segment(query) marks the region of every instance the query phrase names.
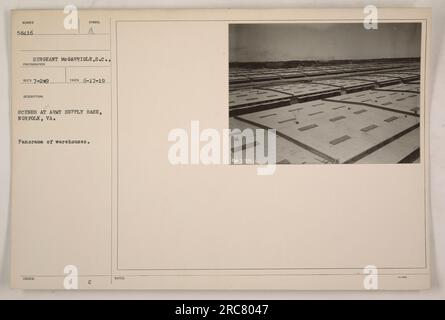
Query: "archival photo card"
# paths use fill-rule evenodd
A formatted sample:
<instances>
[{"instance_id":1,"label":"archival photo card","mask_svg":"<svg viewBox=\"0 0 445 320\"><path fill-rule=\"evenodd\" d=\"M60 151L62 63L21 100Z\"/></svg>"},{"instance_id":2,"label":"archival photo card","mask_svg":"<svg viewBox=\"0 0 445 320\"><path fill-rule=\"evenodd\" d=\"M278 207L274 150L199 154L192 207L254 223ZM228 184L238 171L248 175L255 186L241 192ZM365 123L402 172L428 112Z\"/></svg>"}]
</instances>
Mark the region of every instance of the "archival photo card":
<instances>
[{"instance_id":1,"label":"archival photo card","mask_svg":"<svg viewBox=\"0 0 445 320\"><path fill-rule=\"evenodd\" d=\"M432 27L430 9L378 9L378 22L366 24L363 8L337 9L126 10L80 10L68 14L61 10L15 10L11 12L11 258L11 287L20 289L91 290L424 290L431 287L429 192L429 51ZM71 28L73 22L78 22L78 29Z\"/></svg>"}]
</instances>

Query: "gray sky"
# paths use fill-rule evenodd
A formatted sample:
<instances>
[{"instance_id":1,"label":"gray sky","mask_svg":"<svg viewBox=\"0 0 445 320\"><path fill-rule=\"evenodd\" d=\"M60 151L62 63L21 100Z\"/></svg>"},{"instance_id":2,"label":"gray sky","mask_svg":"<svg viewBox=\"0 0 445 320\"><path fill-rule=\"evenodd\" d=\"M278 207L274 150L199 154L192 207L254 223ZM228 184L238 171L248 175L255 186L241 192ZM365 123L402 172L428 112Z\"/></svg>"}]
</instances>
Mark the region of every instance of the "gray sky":
<instances>
[{"instance_id":1,"label":"gray sky","mask_svg":"<svg viewBox=\"0 0 445 320\"><path fill-rule=\"evenodd\" d=\"M362 24L339 23L335 24L293 24L282 24L232 24L229 28L230 62L286 61L291 60L319 60L352 59L396 58L413 57L420 57L421 43L421 23L379 23L379 30L366 30Z\"/></svg>"}]
</instances>

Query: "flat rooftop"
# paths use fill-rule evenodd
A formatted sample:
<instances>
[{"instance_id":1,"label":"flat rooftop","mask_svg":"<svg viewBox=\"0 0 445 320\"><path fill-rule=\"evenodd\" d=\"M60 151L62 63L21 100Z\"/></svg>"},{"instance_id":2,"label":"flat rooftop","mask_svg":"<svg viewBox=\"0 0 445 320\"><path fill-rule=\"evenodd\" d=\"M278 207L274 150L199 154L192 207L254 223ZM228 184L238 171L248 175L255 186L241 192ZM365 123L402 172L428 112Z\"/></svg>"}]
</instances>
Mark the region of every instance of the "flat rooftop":
<instances>
[{"instance_id":1,"label":"flat rooftop","mask_svg":"<svg viewBox=\"0 0 445 320\"><path fill-rule=\"evenodd\" d=\"M420 62L414 58L404 61L397 59L380 61L340 62L336 61L319 64L290 65L284 68L282 62L279 67L263 66L257 63L252 66L231 65L229 72L229 121L231 129L277 129L277 164L349 164L353 163L372 164L414 163L420 160ZM260 147L257 140L255 143L243 146L243 150ZM234 139L243 139L243 135L235 136Z\"/></svg>"}]
</instances>

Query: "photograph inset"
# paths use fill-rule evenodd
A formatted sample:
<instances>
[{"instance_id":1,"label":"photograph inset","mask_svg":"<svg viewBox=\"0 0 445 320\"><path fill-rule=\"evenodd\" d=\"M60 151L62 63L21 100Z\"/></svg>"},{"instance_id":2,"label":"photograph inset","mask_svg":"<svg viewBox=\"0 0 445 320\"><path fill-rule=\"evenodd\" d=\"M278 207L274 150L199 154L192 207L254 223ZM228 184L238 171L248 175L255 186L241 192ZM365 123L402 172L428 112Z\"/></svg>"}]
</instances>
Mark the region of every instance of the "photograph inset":
<instances>
[{"instance_id":1,"label":"photograph inset","mask_svg":"<svg viewBox=\"0 0 445 320\"><path fill-rule=\"evenodd\" d=\"M421 23L378 23L378 29L367 30L361 23L282 23L266 24L229 24L229 123L233 139L240 148L232 148L232 158L240 158L234 154L238 152L253 154L263 141L251 141L248 135L258 129L276 129L276 164L391 164L420 162L420 87ZM255 162L246 160L245 164Z\"/></svg>"}]
</instances>

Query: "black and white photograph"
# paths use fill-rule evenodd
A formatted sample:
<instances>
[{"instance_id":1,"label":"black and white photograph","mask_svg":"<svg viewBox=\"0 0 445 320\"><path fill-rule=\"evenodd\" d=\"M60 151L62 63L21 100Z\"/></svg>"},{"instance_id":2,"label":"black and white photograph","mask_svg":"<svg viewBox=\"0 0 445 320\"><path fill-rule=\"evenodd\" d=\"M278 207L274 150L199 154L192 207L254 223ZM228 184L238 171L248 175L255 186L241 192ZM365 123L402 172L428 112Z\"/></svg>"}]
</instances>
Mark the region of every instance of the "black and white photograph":
<instances>
[{"instance_id":1,"label":"black and white photograph","mask_svg":"<svg viewBox=\"0 0 445 320\"><path fill-rule=\"evenodd\" d=\"M253 154L256 148L268 148L252 133L259 129L276 131L275 151L277 164L388 164L419 163L421 158L420 126L422 117L421 102L421 45L422 27L420 23L378 23L377 28L368 28L362 23L249 23L229 25L229 125L237 148L232 148L232 158L238 152Z\"/></svg>"}]
</instances>

